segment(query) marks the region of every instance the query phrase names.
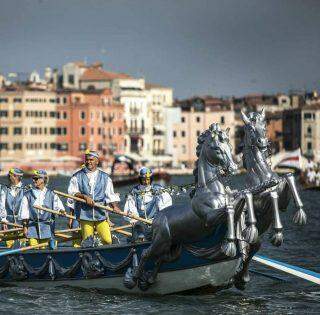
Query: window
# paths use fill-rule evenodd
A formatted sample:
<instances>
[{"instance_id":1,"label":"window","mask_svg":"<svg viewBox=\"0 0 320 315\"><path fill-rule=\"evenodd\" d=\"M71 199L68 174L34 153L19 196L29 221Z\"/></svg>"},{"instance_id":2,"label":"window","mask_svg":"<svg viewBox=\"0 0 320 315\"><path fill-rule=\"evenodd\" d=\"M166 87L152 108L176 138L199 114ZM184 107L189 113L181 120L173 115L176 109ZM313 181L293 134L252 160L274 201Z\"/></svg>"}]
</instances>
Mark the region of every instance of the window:
<instances>
[{"instance_id":1,"label":"window","mask_svg":"<svg viewBox=\"0 0 320 315\"><path fill-rule=\"evenodd\" d=\"M8 111L4 110L0 110L0 117L8 117Z\"/></svg>"},{"instance_id":2,"label":"window","mask_svg":"<svg viewBox=\"0 0 320 315\"><path fill-rule=\"evenodd\" d=\"M102 130L100 126L98 129L98 135L101 135L102 134Z\"/></svg>"},{"instance_id":3,"label":"window","mask_svg":"<svg viewBox=\"0 0 320 315\"><path fill-rule=\"evenodd\" d=\"M81 128L80 126L80 133L81 135L85 135L86 133L86 128L82 126Z\"/></svg>"},{"instance_id":4,"label":"window","mask_svg":"<svg viewBox=\"0 0 320 315\"><path fill-rule=\"evenodd\" d=\"M122 128L120 126L118 129L118 134L121 135L122 135Z\"/></svg>"},{"instance_id":5,"label":"window","mask_svg":"<svg viewBox=\"0 0 320 315\"><path fill-rule=\"evenodd\" d=\"M14 110L13 115L13 117L21 117L22 115L22 111L20 110Z\"/></svg>"},{"instance_id":6,"label":"window","mask_svg":"<svg viewBox=\"0 0 320 315\"><path fill-rule=\"evenodd\" d=\"M308 142L307 144L307 148L308 150L312 150L312 142Z\"/></svg>"},{"instance_id":7,"label":"window","mask_svg":"<svg viewBox=\"0 0 320 315\"><path fill-rule=\"evenodd\" d=\"M54 150L55 148L56 150L56 143L50 143L50 149Z\"/></svg>"},{"instance_id":8,"label":"window","mask_svg":"<svg viewBox=\"0 0 320 315\"><path fill-rule=\"evenodd\" d=\"M22 133L22 128L20 127L14 127L13 134L16 135L21 135Z\"/></svg>"},{"instance_id":9,"label":"window","mask_svg":"<svg viewBox=\"0 0 320 315\"><path fill-rule=\"evenodd\" d=\"M85 143L80 143L79 146L79 150L86 150L87 148L87 144Z\"/></svg>"},{"instance_id":10,"label":"window","mask_svg":"<svg viewBox=\"0 0 320 315\"><path fill-rule=\"evenodd\" d=\"M185 137L186 134L185 131L181 131L181 137Z\"/></svg>"},{"instance_id":11,"label":"window","mask_svg":"<svg viewBox=\"0 0 320 315\"><path fill-rule=\"evenodd\" d=\"M177 132L175 131L173 131L173 136L174 138L177 137Z\"/></svg>"},{"instance_id":12,"label":"window","mask_svg":"<svg viewBox=\"0 0 320 315\"><path fill-rule=\"evenodd\" d=\"M13 146L13 150L22 150L22 143L14 143Z\"/></svg>"},{"instance_id":13,"label":"window","mask_svg":"<svg viewBox=\"0 0 320 315\"><path fill-rule=\"evenodd\" d=\"M0 151L3 150L8 150L8 143L0 143Z\"/></svg>"},{"instance_id":14,"label":"window","mask_svg":"<svg viewBox=\"0 0 320 315\"><path fill-rule=\"evenodd\" d=\"M56 117L56 113L54 111L50 111L50 116L51 118L55 118Z\"/></svg>"},{"instance_id":15,"label":"window","mask_svg":"<svg viewBox=\"0 0 320 315\"><path fill-rule=\"evenodd\" d=\"M307 120L314 120L315 118L315 113L304 113L304 119Z\"/></svg>"},{"instance_id":16,"label":"window","mask_svg":"<svg viewBox=\"0 0 320 315\"><path fill-rule=\"evenodd\" d=\"M311 135L312 134L312 130L311 126L308 126L307 130L307 134Z\"/></svg>"},{"instance_id":17,"label":"window","mask_svg":"<svg viewBox=\"0 0 320 315\"><path fill-rule=\"evenodd\" d=\"M70 84L74 84L74 75L68 75L68 83Z\"/></svg>"},{"instance_id":18,"label":"window","mask_svg":"<svg viewBox=\"0 0 320 315\"><path fill-rule=\"evenodd\" d=\"M181 122L184 123L185 121L185 117L181 117Z\"/></svg>"},{"instance_id":19,"label":"window","mask_svg":"<svg viewBox=\"0 0 320 315\"><path fill-rule=\"evenodd\" d=\"M3 135L8 135L8 127L0 127L0 134Z\"/></svg>"},{"instance_id":20,"label":"window","mask_svg":"<svg viewBox=\"0 0 320 315\"><path fill-rule=\"evenodd\" d=\"M56 112L56 115L57 119L60 119L60 112Z\"/></svg>"},{"instance_id":21,"label":"window","mask_svg":"<svg viewBox=\"0 0 320 315\"><path fill-rule=\"evenodd\" d=\"M199 137L201 132L198 130L196 132L197 137Z\"/></svg>"},{"instance_id":22,"label":"window","mask_svg":"<svg viewBox=\"0 0 320 315\"><path fill-rule=\"evenodd\" d=\"M223 116L221 116L220 121L221 124L224 124L225 122L225 117Z\"/></svg>"},{"instance_id":23,"label":"window","mask_svg":"<svg viewBox=\"0 0 320 315\"><path fill-rule=\"evenodd\" d=\"M199 123L201 119L200 118L198 115L196 118L196 122L198 122Z\"/></svg>"},{"instance_id":24,"label":"window","mask_svg":"<svg viewBox=\"0 0 320 315\"><path fill-rule=\"evenodd\" d=\"M50 135L55 135L56 133L56 128L52 127L50 129Z\"/></svg>"},{"instance_id":25,"label":"window","mask_svg":"<svg viewBox=\"0 0 320 315\"><path fill-rule=\"evenodd\" d=\"M64 111L63 114L63 119L67 119L67 112Z\"/></svg>"},{"instance_id":26,"label":"window","mask_svg":"<svg viewBox=\"0 0 320 315\"><path fill-rule=\"evenodd\" d=\"M86 116L84 111L81 111L80 116L81 119L85 119Z\"/></svg>"},{"instance_id":27,"label":"window","mask_svg":"<svg viewBox=\"0 0 320 315\"><path fill-rule=\"evenodd\" d=\"M7 103L8 102L8 98L0 98L0 103Z\"/></svg>"}]
</instances>

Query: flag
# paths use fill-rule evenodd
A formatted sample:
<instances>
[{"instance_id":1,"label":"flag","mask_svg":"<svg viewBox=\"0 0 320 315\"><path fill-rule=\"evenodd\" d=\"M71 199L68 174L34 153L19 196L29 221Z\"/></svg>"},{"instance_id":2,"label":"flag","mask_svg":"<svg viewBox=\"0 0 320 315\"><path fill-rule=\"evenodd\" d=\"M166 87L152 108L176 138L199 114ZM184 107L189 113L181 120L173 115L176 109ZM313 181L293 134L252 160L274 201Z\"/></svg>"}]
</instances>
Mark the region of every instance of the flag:
<instances>
[{"instance_id":1,"label":"flag","mask_svg":"<svg viewBox=\"0 0 320 315\"><path fill-rule=\"evenodd\" d=\"M277 167L282 167L293 168L301 170L302 168L301 152L300 148L298 149L293 151L285 152L285 153L280 161L276 166Z\"/></svg>"}]
</instances>

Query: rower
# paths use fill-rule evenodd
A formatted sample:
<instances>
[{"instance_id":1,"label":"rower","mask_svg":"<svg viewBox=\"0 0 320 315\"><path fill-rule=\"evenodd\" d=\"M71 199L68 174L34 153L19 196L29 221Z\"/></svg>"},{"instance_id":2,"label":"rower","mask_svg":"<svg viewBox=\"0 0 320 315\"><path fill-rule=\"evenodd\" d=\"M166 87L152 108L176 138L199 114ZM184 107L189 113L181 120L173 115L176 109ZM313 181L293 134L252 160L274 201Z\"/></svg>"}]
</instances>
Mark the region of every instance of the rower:
<instances>
[{"instance_id":1,"label":"rower","mask_svg":"<svg viewBox=\"0 0 320 315\"><path fill-rule=\"evenodd\" d=\"M46 170L34 170L32 176L33 188L27 191L24 195L19 213L19 219L22 220L24 232L25 236L29 239L30 246L41 244L50 241L50 246L51 248L55 247L54 236L55 218L51 213L34 208L35 205L52 209L56 211L65 212L64 207L59 197L51 190L46 187L49 179Z\"/></svg>"},{"instance_id":2,"label":"rower","mask_svg":"<svg viewBox=\"0 0 320 315\"><path fill-rule=\"evenodd\" d=\"M8 186L4 186L0 194L0 213L1 221L5 223L7 222L12 223L18 224L22 223L18 219L18 214L21 203L24 193L25 188L22 183L23 173L22 169L16 168L11 168L8 173L8 178L9 184ZM14 240L6 240L6 246L10 248L14 245ZM2 229L6 230L8 225L4 224ZM15 236L10 233L6 236Z\"/></svg>"},{"instance_id":3,"label":"rower","mask_svg":"<svg viewBox=\"0 0 320 315\"><path fill-rule=\"evenodd\" d=\"M169 193L165 191L161 185L152 183L153 179L153 175L152 170L146 167L142 167L139 171L139 184L132 189L127 198L124 208L124 212L133 215L141 217L147 219L153 219L157 212L163 209L172 205L172 199ZM143 234L149 233L147 228L145 225L142 229L140 226L137 230ZM133 224L136 224L136 220L128 218L125 218ZM143 236L139 234L138 238L143 238Z\"/></svg>"},{"instance_id":4,"label":"rower","mask_svg":"<svg viewBox=\"0 0 320 315\"><path fill-rule=\"evenodd\" d=\"M100 169L98 169L99 159L99 154L95 151L87 150L85 153L85 166L79 170L72 176L68 189L68 193L76 197L84 199L87 203L75 202L74 207L74 211L77 218L80 222L82 238L83 241L94 235L94 231L96 230L103 244L111 244L112 240L109 223L108 222L108 216L105 210L92 206L96 203L111 206L115 211L120 211L117 203L120 201L119 195L114 192L112 180L107 173Z\"/></svg>"}]
</instances>

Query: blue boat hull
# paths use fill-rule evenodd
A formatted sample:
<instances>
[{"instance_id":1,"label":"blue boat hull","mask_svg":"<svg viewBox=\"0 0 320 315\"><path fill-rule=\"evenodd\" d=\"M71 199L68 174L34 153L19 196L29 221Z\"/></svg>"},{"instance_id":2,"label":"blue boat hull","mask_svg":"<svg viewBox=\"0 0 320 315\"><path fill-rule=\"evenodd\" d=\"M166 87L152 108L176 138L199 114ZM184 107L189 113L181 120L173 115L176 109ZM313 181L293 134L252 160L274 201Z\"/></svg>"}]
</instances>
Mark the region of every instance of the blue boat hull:
<instances>
[{"instance_id":1,"label":"blue boat hull","mask_svg":"<svg viewBox=\"0 0 320 315\"><path fill-rule=\"evenodd\" d=\"M239 266L240 262L239 258L230 259L218 257L212 259L204 258L196 254L187 246L183 246L179 258L174 261L165 263L161 267L156 282L145 291L141 290L138 286L132 289L127 289L123 283L126 272L133 264L134 256L139 259L143 250L149 246L149 242L135 244L113 245L91 248L75 248L67 247L54 250L35 250L23 253L0 257L0 282L9 284L40 287L65 285L77 287L106 289L115 292L123 292L137 294L169 294L194 289L205 286L221 287L228 284ZM225 234L225 226L217 229L213 235L191 245L196 249L219 248ZM145 270L153 270L154 262L150 261L145 265Z\"/></svg>"}]
</instances>

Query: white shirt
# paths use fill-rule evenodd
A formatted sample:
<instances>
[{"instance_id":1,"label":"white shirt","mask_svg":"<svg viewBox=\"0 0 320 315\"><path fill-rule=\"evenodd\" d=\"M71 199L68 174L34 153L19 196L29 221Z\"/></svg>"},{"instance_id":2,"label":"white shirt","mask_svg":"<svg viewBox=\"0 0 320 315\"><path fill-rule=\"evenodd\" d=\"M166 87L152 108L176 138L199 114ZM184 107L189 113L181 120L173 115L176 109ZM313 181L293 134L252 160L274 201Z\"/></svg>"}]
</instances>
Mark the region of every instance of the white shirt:
<instances>
[{"instance_id":1,"label":"white shirt","mask_svg":"<svg viewBox=\"0 0 320 315\"><path fill-rule=\"evenodd\" d=\"M6 190L4 189L2 189L0 193L0 219L4 221L4 222L8 221L6 219L7 214L5 206L6 200ZM22 186L22 182L20 182L16 185L12 185L9 187L8 188L10 194L14 197L16 197Z\"/></svg>"},{"instance_id":2,"label":"white shirt","mask_svg":"<svg viewBox=\"0 0 320 315\"><path fill-rule=\"evenodd\" d=\"M105 192L105 202L106 204L114 202L119 202L120 200L119 194L115 193L114 190L112 181L108 176ZM87 172L86 175L88 177L90 189L90 192L94 200L94 192L96 181L99 172L98 168L96 171L92 172ZM71 195L75 195L76 193L80 193L77 177L73 176L70 181L70 183L68 189L68 194ZM67 204L70 208L74 209L74 202L72 199L68 199Z\"/></svg>"},{"instance_id":3,"label":"white shirt","mask_svg":"<svg viewBox=\"0 0 320 315\"><path fill-rule=\"evenodd\" d=\"M128 214L138 216L139 218L139 213L136 204L135 196L129 195L126 201L124 208L124 212ZM169 193L165 192L164 192L156 196L157 197L158 207L160 211L163 209L172 205L172 199ZM145 204L149 203L152 199L156 197L152 194L150 184L149 186L139 185L138 189L146 192L142 195L143 200L143 204ZM136 220L126 217L124 218L131 223L135 223L137 221Z\"/></svg>"},{"instance_id":4,"label":"white shirt","mask_svg":"<svg viewBox=\"0 0 320 315\"><path fill-rule=\"evenodd\" d=\"M29 204L28 200L26 196L24 196L22 200L21 206L19 211L18 218L21 220L29 219L30 217ZM35 205L39 206L43 206L43 204L47 190L46 186L43 190L38 189L34 188L32 189L36 197L34 204ZM55 194L54 197L54 206L52 210L58 211L61 210L65 210L63 205L62 202L59 197ZM38 210L40 215L41 214L45 212L45 211L36 209Z\"/></svg>"}]
</instances>

